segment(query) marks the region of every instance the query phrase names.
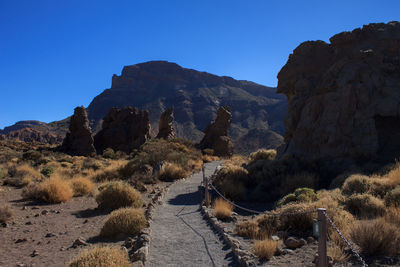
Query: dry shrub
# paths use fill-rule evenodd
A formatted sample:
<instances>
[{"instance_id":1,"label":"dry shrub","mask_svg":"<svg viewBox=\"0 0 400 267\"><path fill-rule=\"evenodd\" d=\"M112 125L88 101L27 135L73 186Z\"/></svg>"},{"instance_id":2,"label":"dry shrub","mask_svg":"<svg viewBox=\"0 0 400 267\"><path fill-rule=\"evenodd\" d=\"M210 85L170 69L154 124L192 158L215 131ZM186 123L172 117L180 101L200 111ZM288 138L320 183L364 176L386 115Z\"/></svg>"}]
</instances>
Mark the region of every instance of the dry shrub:
<instances>
[{"instance_id":1,"label":"dry shrub","mask_svg":"<svg viewBox=\"0 0 400 267\"><path fill-rule=\"evenodd\" d=\"M221 198L219 198L215 200L213 205L214 213L215 217L216 217L219 219L226 219L232 217L233 205Z\"/></svg>"},{"instance_id":2,"label":"dry shrub","mask_svg":"<svg viewBox=\"0 0 400 267\"><path fill-rule=\"evenodd\" d=\"M280 216L280 228L287 231L294 232L302 232L309 231L312 229L313 221L316 217L316 212L312 213L308 213L308 211L314 211L317 209L313 203L290 203L277 209L278 212L285 213Z\"/></svg>"},{"instance_id":3,"label":"dry shrub","mask_svg":"<svg viewBox=\"0 0 400 267\"><path fill-rule=\"evenodd\" d=\"M391 206L400 207L400 186L397 186L396 188L386 193L385 198L384 196L385 205L387 206Z\"/></svg>"},{"instance_id":4,"label":"dry shrub","mask_svg":"<svg viewBox=\"0 0 400 267\"><path fill-rule=\"evenodd\" d=\"M385 213L385 206L382 200L375 197L369 194L357 194L351 196L345 200L345 208L351 213L356 216L360 218L375 218L381 216Z\"/></svg>"},{"instance_id":5,"label":"dry shrub","mask_svg":"<svg viewBox=\"0 0 400 267\"><path fill-rule=\"evenodd\" d=\"M214 183L219 190L228 197L234 200L240 200L244 198L246 191L245 185L248 184L248 174L247 170L242 167L228 164L223 166L222 168L217 171L215 181Z\"/></svg>"},{"instance_id":6,"label":"dry shrub","mask_svg":"<svg viewBox=\"0 0 400 267\"><path fill-rule=\"evenodd\" d=\"M369 193L375 196L380 198L384 198L387 192L391 191L394 187L391 182L387 179L382 178L378 177L375 177L371 179L372 181L371 187L369 191Z\"/></svg>"},{"instance_id":7,"label":"dry shrub","mask_svg":"<svg viewBox=\"0 0 400 267\"><path fill-rule=\"evenodd\" d=\"M294 192L285 196L280 200L278 201L277 206L281 206L287 204L291 202L312 202L317 200L317 195L313 189L309 188L297 188Z\"/></svg>"},{"instance_id":8,"label":"dry shrub","mask_svg":"<svg viewBox=\"0 0 400 267\"><path fill-rule=\"evenodd\" d=\"M94 184L89 178L85 177L75 177L70 180L71 185L73 190L74 196L83 196L88 194L93 190L94 186Z\"/></svg>"},{"instance_id":9,"label":"dry shrub","mask_svg":"<svg viewBox=\"0 0 400 267\"><path fill-rule=\"evenodd\" d=\"M22 193L23 197L30 199L34 199L41 200L47 203L55 203L66 202L72 198L73 192L68 181L65 180L58 177L52 177L40 183L30 185L25 188Z\"/></svg>"},{"instance_id":10,"label":"dry shrub","mask_svg":"<svg viewBox=\"0 0 400 267\"><path fill-rule=\"evenodd\" d=\"M0 206L0 223L2 223L6 222L10 220L13 214L13 213L12 209L8 206L3 205L5 206Z\"/></svg>"},{"instance_id":11,"label":"dry shrub","mask_svg":"<svg viewBox=\"0 0 400 267\"><path fill-rule=\"evenodd\" d=\"M350 255L346 253L346 252L342 247L337 245L337 244L330 242L332 243L329 243L327 252L328 254L332 259L334 263L338 263L345 262L349 259Z\"/></svg>"},{"instance_id":12,"label":"dry shrub","mask_svg":"<svg viewBox=\"0 0 400 267\"><path fill-rule=\"evenodd\" d=\"M133 187L126 183L121 181L115 181L113 182L109 182L98 188L100 191L96 197L96 200L100 209L107 210L113 210L124 207L131 207L138 208L142 207L143 202L142 202L140 193L136 191Z\"/></svg>"},{"instance_id":13,"label":"dry shrub","mask_svg":"<svg viewBox=\"0 0 400 267\"><path fill-rule=\"evenodd\" d=\"M182 167L174 163L166 162L162 167L159 175L159 179L163 181L172 181L186 177L188 174Z\"/></svg>"},{"instance_id":14,"label":"dry shrub","mask_svg":"<svg viewBox=\"0 0 400 267\"><path fill-rule=\"evenodd\" d=\"M256 239L258 237L259 231L258 223L257 222L252 220L248 221L246 221L248 220L237 223L235 226L235 231L234 229L235 234L239 235L239 236L252 239Z\"/></svg>"},{"instance_id":15,"label":"dry shrub","mask_svg":"<svg viewBox=\"0 0 400 267\"><path fill-rule=\"evenodd\" d=\"M250 154L249 159L250 159L248 164L251 164L259 160L269 160L271 161L275 159L277 154L276 150L270 149L269 150L265 149L260 149Z\"/></svg>"},{"instance_id":16,"label":"dry shrub","mask_svg":"<svg viewBox=\"0 0 400 267\"><path fill-rule=\"evenodd\" d=\"M342 189L343 194L347 195L358 194L368 193L372 185L372 180L367 176L359 174L355 174L351 176L344 182Z\"/></svg>"},{"instance_id":17,"label":"dry shrub","mask_svg":"<svg viewBox=\"0 0 400 267\"><path fill-rule=\"evenodd\" d=\"M394 186L400 185L400 163L398 160L396 163L386 176L392 184Z\"/></svg>"},{"instance_id":18,"label":"dry shrub","mask_svg":"<svg viewBox=\"0 0 400 267\"><path fill-rule=\"evenodd\" d=\"M280 226L280 220L279 216L261 215L260 215L255 218L256 223L257 221L258 229L258 237L263 239L268 237L269 238L275 233Z\"/></svg>"},{"instance_id":19,"label":"dry shrub","mask_svg":"<svg viewBox=\"0 0 400 267\"><path fill-rule=\"evenodd\" d=\"M197 171L201 169L203 165L203 161L200 159L195 160L191 159L188 160L188 165L191 170ZM214 160L218 160L218 156L217 159Z\"/></svg>"},{"instance_id":20,"label":"dry shrub","mask_svg":"<svg viewBox=\"0 0 400 267\"><path fill-rule=\"evenodd\" d=\"M120 234L124 234L129 236L133 236L139 234L141 230L147 226L147 222L142 209L138 209L132 208L122 208L112 212L105 220L102 228L101 229L100 235L104 237L111 238L118 236Z\"/></svg>"},{"instance_id":21,"label":"dry shrub","mask_svg":"<svg viewBox=\"0 0 400 267\"><path fill-rule=\"evenodd\" d=\"M19 187L28 185L34 182L40 181L42 179L42 175L38 171L28 164L24 164L16 166L11 166L8 172L11 177L10 177L5 180L5 184L9 184L10 185Z\"/></svg>"},{"instance_id":22,"label":"dry shrub","mask_svg":"<svg viewBox=\"0 0 400 267\"><path fill-rule=\"evenodd\" d=\"M280 187L280 191L281 195L285 195L290 193L294 191L298 188L315 188L317 183L318 178L316 174L307 172L302 172L292 175L288 175L283 178Z\"/></svg>"},{"instance_id":23,"label":"dry shrub","mask_svg":"<svg viewBox=\"0 0 400 267\"><path fill-rule=\"evenodd\" d=\"M389 207L386 211L384 218L386 222L390 223L397 226L400 230L400 207Z\"/></svg>"},{"instance_id":24,"label":"dry shrub","mask_svg":"<svg viewBox=\"0 0 400 267\"><path fill-rule=\"evenodd\" d=\"M219 160L219 157L218 156L204 155L202 157L203 162L205 162L205 163Z\"/></svg>"},{"instance_id":25,"label":"dry shrub","mask_svg":"<svg viewBox=\"0 0 400 267\"><path fill-rule=\"evenodd\" d=\"M278 247L278 242L271 239L266 239L259 241L255 241L253 245L254 254L260 259L266 260L264 259L270 259L275 253Z\"/></svg>"},{"instance_id":26,"label":"dry shrub","mask_svg":"<svg viewBox=\"0 0 400 267\"><path fill-rule=\"evenodd\" d=\"M374 220L366 220L360 221L352 226L350 235L352 239L360 248L362 253L373 256L380 255L387 256L391 256L396 254L400 252L400 232L398 228L394 225L387 222L383 219L376 219Z\"/></svg>"},{"instance_id":27,"label":"dry shrub","mask_svg":"<svg viewBox=\"0 0 400 267\"><path fill-rule=\"evenodd\" d=\"M120 169L127 164L125 160L118 160L116 161L111 161L108 163L109 165L90 174L89 177L94 181L99 182L110 181L120 179L125 179L130 177L125 177L121 176Z\"/></svg>"},{"instance_id":28,"label":"dry shrub","mask_svg":"<svg viewBox=\"0 0 400 267\"><path fill-rule=\"evenodd\" d=\"M127 251L122 249L119 247L110 247L95 247L81 251L77 257L68 263L68 267L131 267L132 265L129 259Z\"/></svg>"},{"instance_id":29,"label":"dry shrub","mask_svg":"<svg viewBox=\"0 0 400 267\"><path fill-rule=\"evenodd\" d=\"M231 165L238 166L242 166L247 163L247 161L246 157L243 156L238 154L234 154L230 159L226 160L225 159L224 165Z\"/></svg>"}]
</instances>

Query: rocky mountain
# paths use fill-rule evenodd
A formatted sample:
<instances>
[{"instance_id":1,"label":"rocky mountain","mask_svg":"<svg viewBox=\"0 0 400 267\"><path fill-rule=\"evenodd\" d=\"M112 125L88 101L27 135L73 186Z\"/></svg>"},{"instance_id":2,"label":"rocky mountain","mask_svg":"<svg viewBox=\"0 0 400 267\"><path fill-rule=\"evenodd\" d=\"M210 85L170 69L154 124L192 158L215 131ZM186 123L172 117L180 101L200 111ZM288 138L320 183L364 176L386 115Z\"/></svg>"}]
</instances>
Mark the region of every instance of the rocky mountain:
<instances>
[{"instance_id":1,"label":"rocky mountain","mask_svg":"<svg viewBox=\"0 0 400 267\"><path fill-rule=\"evenodd\" d=\"M203 131L209 122L215 119L217 111L220 106L229 106L232 111L232 122L229 133L235 141L246 136L251 129L269 130L283 135L283 119L286 113L287 102L283 96L276 93L276 88L268 87L247 81L241 81L225 76L218 76L204 72L183 68L176 64L164 61L153 61L124 67L121 74L112 76L112 86L94 98L87 109L88 115L92 129L96 133L101 127L102 120L111 107L133 106L141 110L149 110L152 132L153 136L157 134L160 115L169 107L174 107L174 126L177 136L191 140L198 143L204 135ZM261 143L259 139L254 143ZM247 152L243 149L239 152Z\"/></svg>"},{"instance_id":2,"label":"rocky mountain","mask_svg":"<svg viewBox=\"0 0 400 267\"><path fill-rule=\"evenodd\" d=\"M390 22L365 25L350 32L343 32L330 38L330 44L322 41L305 42L299 45L290 56L286 64L278 74L278 92L286 94L289 103L288 112L285 122L285 144L280 153L293 155L309 161L322 160L337 168L342 164L348 166L358 159L391 160L400 156L400 22Z\"/></svg>"},{"instance_id":3,"label":"rocky mountain","mask_svg":"<svg viewBox=\"0 0 400 267\"><path fill-rule=\"evenodd\" d=\"M99 95L95 97L87 108L87 112L91 128L94 134L101 130L102 121L112 107L122 108L130 105L140 110L148 110L151 127L151 135L156 136L158 132L160 115L170 107L174 107L174 128L177 136L188 139L194 142L199 142L204 135L203 131L208 124L216 118L217 111L220 106L229 106L232 111L232 121L229 133L235 143L242 139L246 140L246 144L252 144L250 149L257 149L261 144L265 144L265 140L257 139L263 135L248 131L253 129L270 132L278 136L283 134L284 129L283 120L286 114L287 102L284 95L276 94L276 88L263 86L252 82L237 80L230 77L213 75L209 73L183 68L177 64L164 61L153 61L124 67L120 75L113 75L111 88L105 90ZM47 124L36 121L22 121L4 129L0 134L27 127L45 133L51 132L64 137L68 130L69 117L64 120ZM237 152L244 153L252 152L247 147L238 145ZM275 147L281 143L275 138L272 144L267 143L267 147Z\"/></svg>"}]
</instances>

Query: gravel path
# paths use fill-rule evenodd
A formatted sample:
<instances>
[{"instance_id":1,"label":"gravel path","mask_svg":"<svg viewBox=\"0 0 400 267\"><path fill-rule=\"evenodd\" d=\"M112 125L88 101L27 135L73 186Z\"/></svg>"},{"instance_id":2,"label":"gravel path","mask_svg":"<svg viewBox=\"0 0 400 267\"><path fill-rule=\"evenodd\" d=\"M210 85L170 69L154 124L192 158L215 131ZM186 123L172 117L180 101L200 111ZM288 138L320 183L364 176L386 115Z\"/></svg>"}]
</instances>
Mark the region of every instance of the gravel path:
<instances>
[{"instance_id":1,"label":"gravel path","mask_svg":"<svg viewBox=\"0 0 400 267\"><path fill-rule=\"evenodd\" d=\"M215 234L203 219L199 209L201 199L198 187L202 180L202 172L193 175L186 179L175 184L170 187L164 199L163 204L158 206L155 210L151 227L151 236L149 252L149 257L145 266L235 266L232 259L232 254L230 248L224 245L217 235ZM212 162L206 164L206 174L209 178L220 162Z\"/></svg>"}]
</instances>

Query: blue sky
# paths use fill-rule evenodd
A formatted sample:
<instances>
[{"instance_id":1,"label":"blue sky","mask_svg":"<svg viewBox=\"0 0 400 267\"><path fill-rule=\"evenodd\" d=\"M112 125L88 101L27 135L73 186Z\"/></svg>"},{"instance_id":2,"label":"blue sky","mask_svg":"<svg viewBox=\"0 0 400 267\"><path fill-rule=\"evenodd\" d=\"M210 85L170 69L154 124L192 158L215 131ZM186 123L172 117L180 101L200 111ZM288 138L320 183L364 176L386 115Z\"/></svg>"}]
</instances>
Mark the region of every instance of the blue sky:
<instances>
[{"instance_id":1,"label":"blue sky","mask_svg":"<svg viewBox=\"0 0 400 267\"><path fill-rule=\"evenodd\" d=\"M309 40L327 40L334 34L359 27L372 22L387 22L400 19L400 0L363 1L353 0L318 1L310 0L289 1L249 0L203 0L199 1L189 0L102 1L76 0L25 0L0 0L0 129L21 120L33 119L48 122L62 119L72 114L75 106L82 105L87 106L93 98L111 85L112 74L120 74L123 66L153 60L166 60L175 62L184 67L256 82L270 86L276 86L276 76L290 54L301 42Z\"/></svg>"}]
</instances>

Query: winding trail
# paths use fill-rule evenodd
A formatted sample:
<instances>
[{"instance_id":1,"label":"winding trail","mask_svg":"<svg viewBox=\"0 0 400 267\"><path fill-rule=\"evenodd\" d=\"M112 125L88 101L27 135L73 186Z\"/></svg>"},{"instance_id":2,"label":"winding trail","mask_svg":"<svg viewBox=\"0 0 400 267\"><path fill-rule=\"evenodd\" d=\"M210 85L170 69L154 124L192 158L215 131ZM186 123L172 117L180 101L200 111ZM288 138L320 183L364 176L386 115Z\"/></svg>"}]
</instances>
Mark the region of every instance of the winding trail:
<instances>
[{"instance_id":1,"label":"winding trail","mask_svg":"<svg viewBox=\"0 0 400 267\"><path fill-rule=\"evenodd\" d=\"M201 214L199 209L199 205L201 201L201 195L198 188L203 178L201 171L182 181L172 185L169 189L164 199L163 204L158 206L154 212L151 228L149 256L145 266L211 266L215 267L226 266L235 266L232 257L232 253L229 247L225 246L219 238L206 223ZM207 176L210 177L220 163L221 162L218 161L205 164L205 171Z\"/></svg>"}]
</instances>

